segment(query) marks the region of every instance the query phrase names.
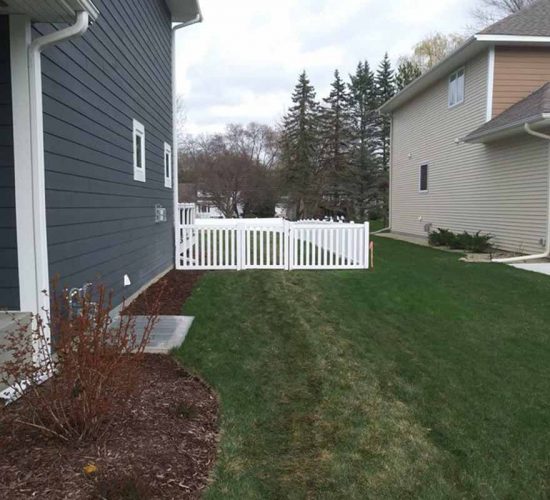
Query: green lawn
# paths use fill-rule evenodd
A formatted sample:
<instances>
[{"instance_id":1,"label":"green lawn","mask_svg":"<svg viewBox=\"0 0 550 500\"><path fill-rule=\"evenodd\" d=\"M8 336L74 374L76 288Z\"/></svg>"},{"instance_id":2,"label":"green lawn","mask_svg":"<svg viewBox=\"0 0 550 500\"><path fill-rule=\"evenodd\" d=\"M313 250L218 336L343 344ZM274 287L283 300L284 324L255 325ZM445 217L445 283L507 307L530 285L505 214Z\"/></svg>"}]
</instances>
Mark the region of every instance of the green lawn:
<instances>
[{"instance_id":1,"label":"green lawn","mask_svg":"<svg viewBox=\"0 0 550 500\"><path fill-rule=\"evenodd\" d=\"M307 272L212 272L204 277L183 310L197 319L184 345L177 354L186 365L200 374L220 393L222 407L220 454L206 498L256 499L287 498L548 498L550 491L550 278L500 265L459 263L457 255L378 238L375 271Z\"/></svg>"}]
</instances>

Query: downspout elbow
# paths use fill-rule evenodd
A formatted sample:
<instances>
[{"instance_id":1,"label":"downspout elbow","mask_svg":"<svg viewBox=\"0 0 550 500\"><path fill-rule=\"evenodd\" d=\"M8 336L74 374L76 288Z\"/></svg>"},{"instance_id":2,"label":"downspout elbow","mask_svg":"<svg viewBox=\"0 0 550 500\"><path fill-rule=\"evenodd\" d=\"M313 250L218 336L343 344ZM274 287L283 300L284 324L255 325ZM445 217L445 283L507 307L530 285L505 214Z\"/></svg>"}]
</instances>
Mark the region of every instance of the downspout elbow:
<instances>
[{"instance_id":1,"label":"downspout elbow","mask_svg":"<svg viewBox=\"0 0 550 500\"><path fill-rule=\"evenodd\" d=\"M70 26L61 30L36 38L31 44L29 48L31 54L38 54L47 47L58 43L64 41L81 36L86 32L90 24L90 18L88 12L84 11L78 11L75 22Z\"/></svg>"}]
</instances>

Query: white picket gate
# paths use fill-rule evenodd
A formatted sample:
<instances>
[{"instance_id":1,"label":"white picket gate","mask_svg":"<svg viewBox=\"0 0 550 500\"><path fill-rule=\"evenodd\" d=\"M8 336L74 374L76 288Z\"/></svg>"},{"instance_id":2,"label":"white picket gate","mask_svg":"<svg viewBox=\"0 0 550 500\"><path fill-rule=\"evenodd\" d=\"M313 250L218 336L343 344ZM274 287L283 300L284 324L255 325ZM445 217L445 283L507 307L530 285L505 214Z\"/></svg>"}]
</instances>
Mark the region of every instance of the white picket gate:
<instances>
[{"instance_id":1,"label":"white picket gate","mask_svg":"<svg viewBox=\"0 0 550 500\"><path fill-rule=\"evenodd\" d=\"M268 269L367 269L369 265L369 224L349 224L319 221L309 221L291 222L279 219L202 220L198 219L188 224L188 217L180 215L177 230L179 234L179 246L176 267L181 270L223 270ZM189 208L180 206L180 211Z\"/></svg>"}]
</instances>

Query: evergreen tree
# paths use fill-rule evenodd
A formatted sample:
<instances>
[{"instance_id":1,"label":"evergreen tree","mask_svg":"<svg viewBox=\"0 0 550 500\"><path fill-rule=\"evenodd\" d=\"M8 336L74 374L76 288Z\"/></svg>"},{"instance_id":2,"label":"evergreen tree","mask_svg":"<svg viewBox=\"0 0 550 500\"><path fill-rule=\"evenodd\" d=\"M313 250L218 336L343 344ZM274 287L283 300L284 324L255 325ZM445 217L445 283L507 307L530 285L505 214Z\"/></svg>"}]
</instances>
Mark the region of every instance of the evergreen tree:
<instances>
[{"instance_id":1,"label":"evergreen tree","mask_svg":"<svg viewBox=\"0 0 550 500\"><path fill-rule=\"evenodd\" d=\"M377 105L381 106L395 95L396 88L395 85L395 77L387 52L377 71L375 79L375 84L377 99ZM380 154L383 167L386 171L389 164L389 149L390 127L390 121L388 117L382 116L379 121L379 128L378 132L379 140Z\"/></svg>"},{"instance_id":2,"label":"evergreen tree","mask_svg":"<svg viewBox=\"0 0 550 500\"><path fill-rule=\"evenodd\" d=\"M406 60L401 61L398 67L396 78L396 83L397 91L401 91L408 85L422 74L421 68L414 62L408 59L404 59Z\"/></svg>"},{"instance_id":3,"label":"evergreen tree","mask_svg":"<svg viewBox=\"0 0 550 500\"><path fill-rule=\"evenodd\" d=\"M367 215L367 210L371 204L371 200L375 192L375 180L377 169L375 154L376 144L376 135L378 119L377 110L377 97L375 88L374 75L370 68L368 61L358 63L355 74L350 76L349 92L350 96L350 112L352 124L351 134L352 138L352 143L350 155L353 172L356 180L352 194L354 201L354 217L362 221Z\"/></svg>"},{"instance_id":4,"label":"evergreen tree","mask_svg":"<svg viewBox=\"0 0 550 500\"><path fill-rule=\"evenodd\" d=\"M315 90L304 71L300 76L292 96L292 105L283 120L281 139L282 176L289 198L289 204L294 210L297 219L313 215L317 208L319 200L319 192L316 175L318 169L320 108L316 98Z\"/></svg>"},{"instance_id":5,"label":"evergreen tree","mask_svg":"<svg viewBox=\"0 0 550 500\"><path fill-rule=\"evenodd\" d=\"M388 116L382 115L379 117L378 138L378 145L379 149L378 153L380 158L382 170L378 180L379 191L381 195L379 202L380 207L386 221L388 216L388 200L389 182L388 175L390 155L390 141L391 123ZM379 107L394 96L396 91L394 71L393 71L387 52L383 60L380 64L375 78L375 82L378 104Z\"/></svg>"},{"instance_id":6,"label":"evergreen tree","mask_svg":"<svg viewBox=\"0 0 550 500\"><path fill-rule=\"evenodd\" d=\"M347 85L342 79L338 70L336 70L329 95L324 101L324 106L322 111L320 136L322 142L321 161L323 172L324 187L323 192L323 205L332 212L340 214L346 212L347 187L346 182L350 160L351 124L349 108L350 99Z\"/></svg>"}]
</instances>

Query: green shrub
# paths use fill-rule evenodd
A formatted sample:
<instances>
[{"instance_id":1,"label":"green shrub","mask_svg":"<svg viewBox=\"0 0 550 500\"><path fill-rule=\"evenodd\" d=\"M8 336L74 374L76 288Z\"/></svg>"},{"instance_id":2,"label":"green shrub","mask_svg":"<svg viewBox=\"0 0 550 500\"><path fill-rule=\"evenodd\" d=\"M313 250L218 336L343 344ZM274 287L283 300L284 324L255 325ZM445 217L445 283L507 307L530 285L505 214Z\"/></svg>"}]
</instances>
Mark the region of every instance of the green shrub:
<instances>
[{"instance_id":1,"label":"green shrub","mask_svg":"<svg viewBox=\"0 0 550 500\"><path fill-rule=\"evenodd\" d=\"M429 233L429 241L430 245L435 246L449 246L453 243L457 236L451 231L446 229L438 228L437 231L433 231Z\"/></svg>"},{"instance_id":2,"label":"green shrub","mask_svg":"<svg viewBox=\"0 0 550 500\"><path fill-rule=\"evenodd\" d=\"M467 233L463 233L468 236L465 242L466 244L465 248L470 252L477 253L486 253L491 249L492 245L491 246L492 235L488 234L481 234L481 231L479 231L473 235Z\"/></svg>"},{"instance_id":3,"label":"green shrub","mask_svg":"<svg viewBox=\"0 0 550 500\"><path fill-rule=\"evenodd\" d=\"M439 228L435 231L434 231L429 234L429 241L430 245L440 247L445 246L455 250L465 250L474 253L487 253L491 248L491 244L492 236L489 234L481 234L481 230L474 234L471 234L466 231L460 234L456 234L450 230Z\"/></svg>"}]
</instances>

